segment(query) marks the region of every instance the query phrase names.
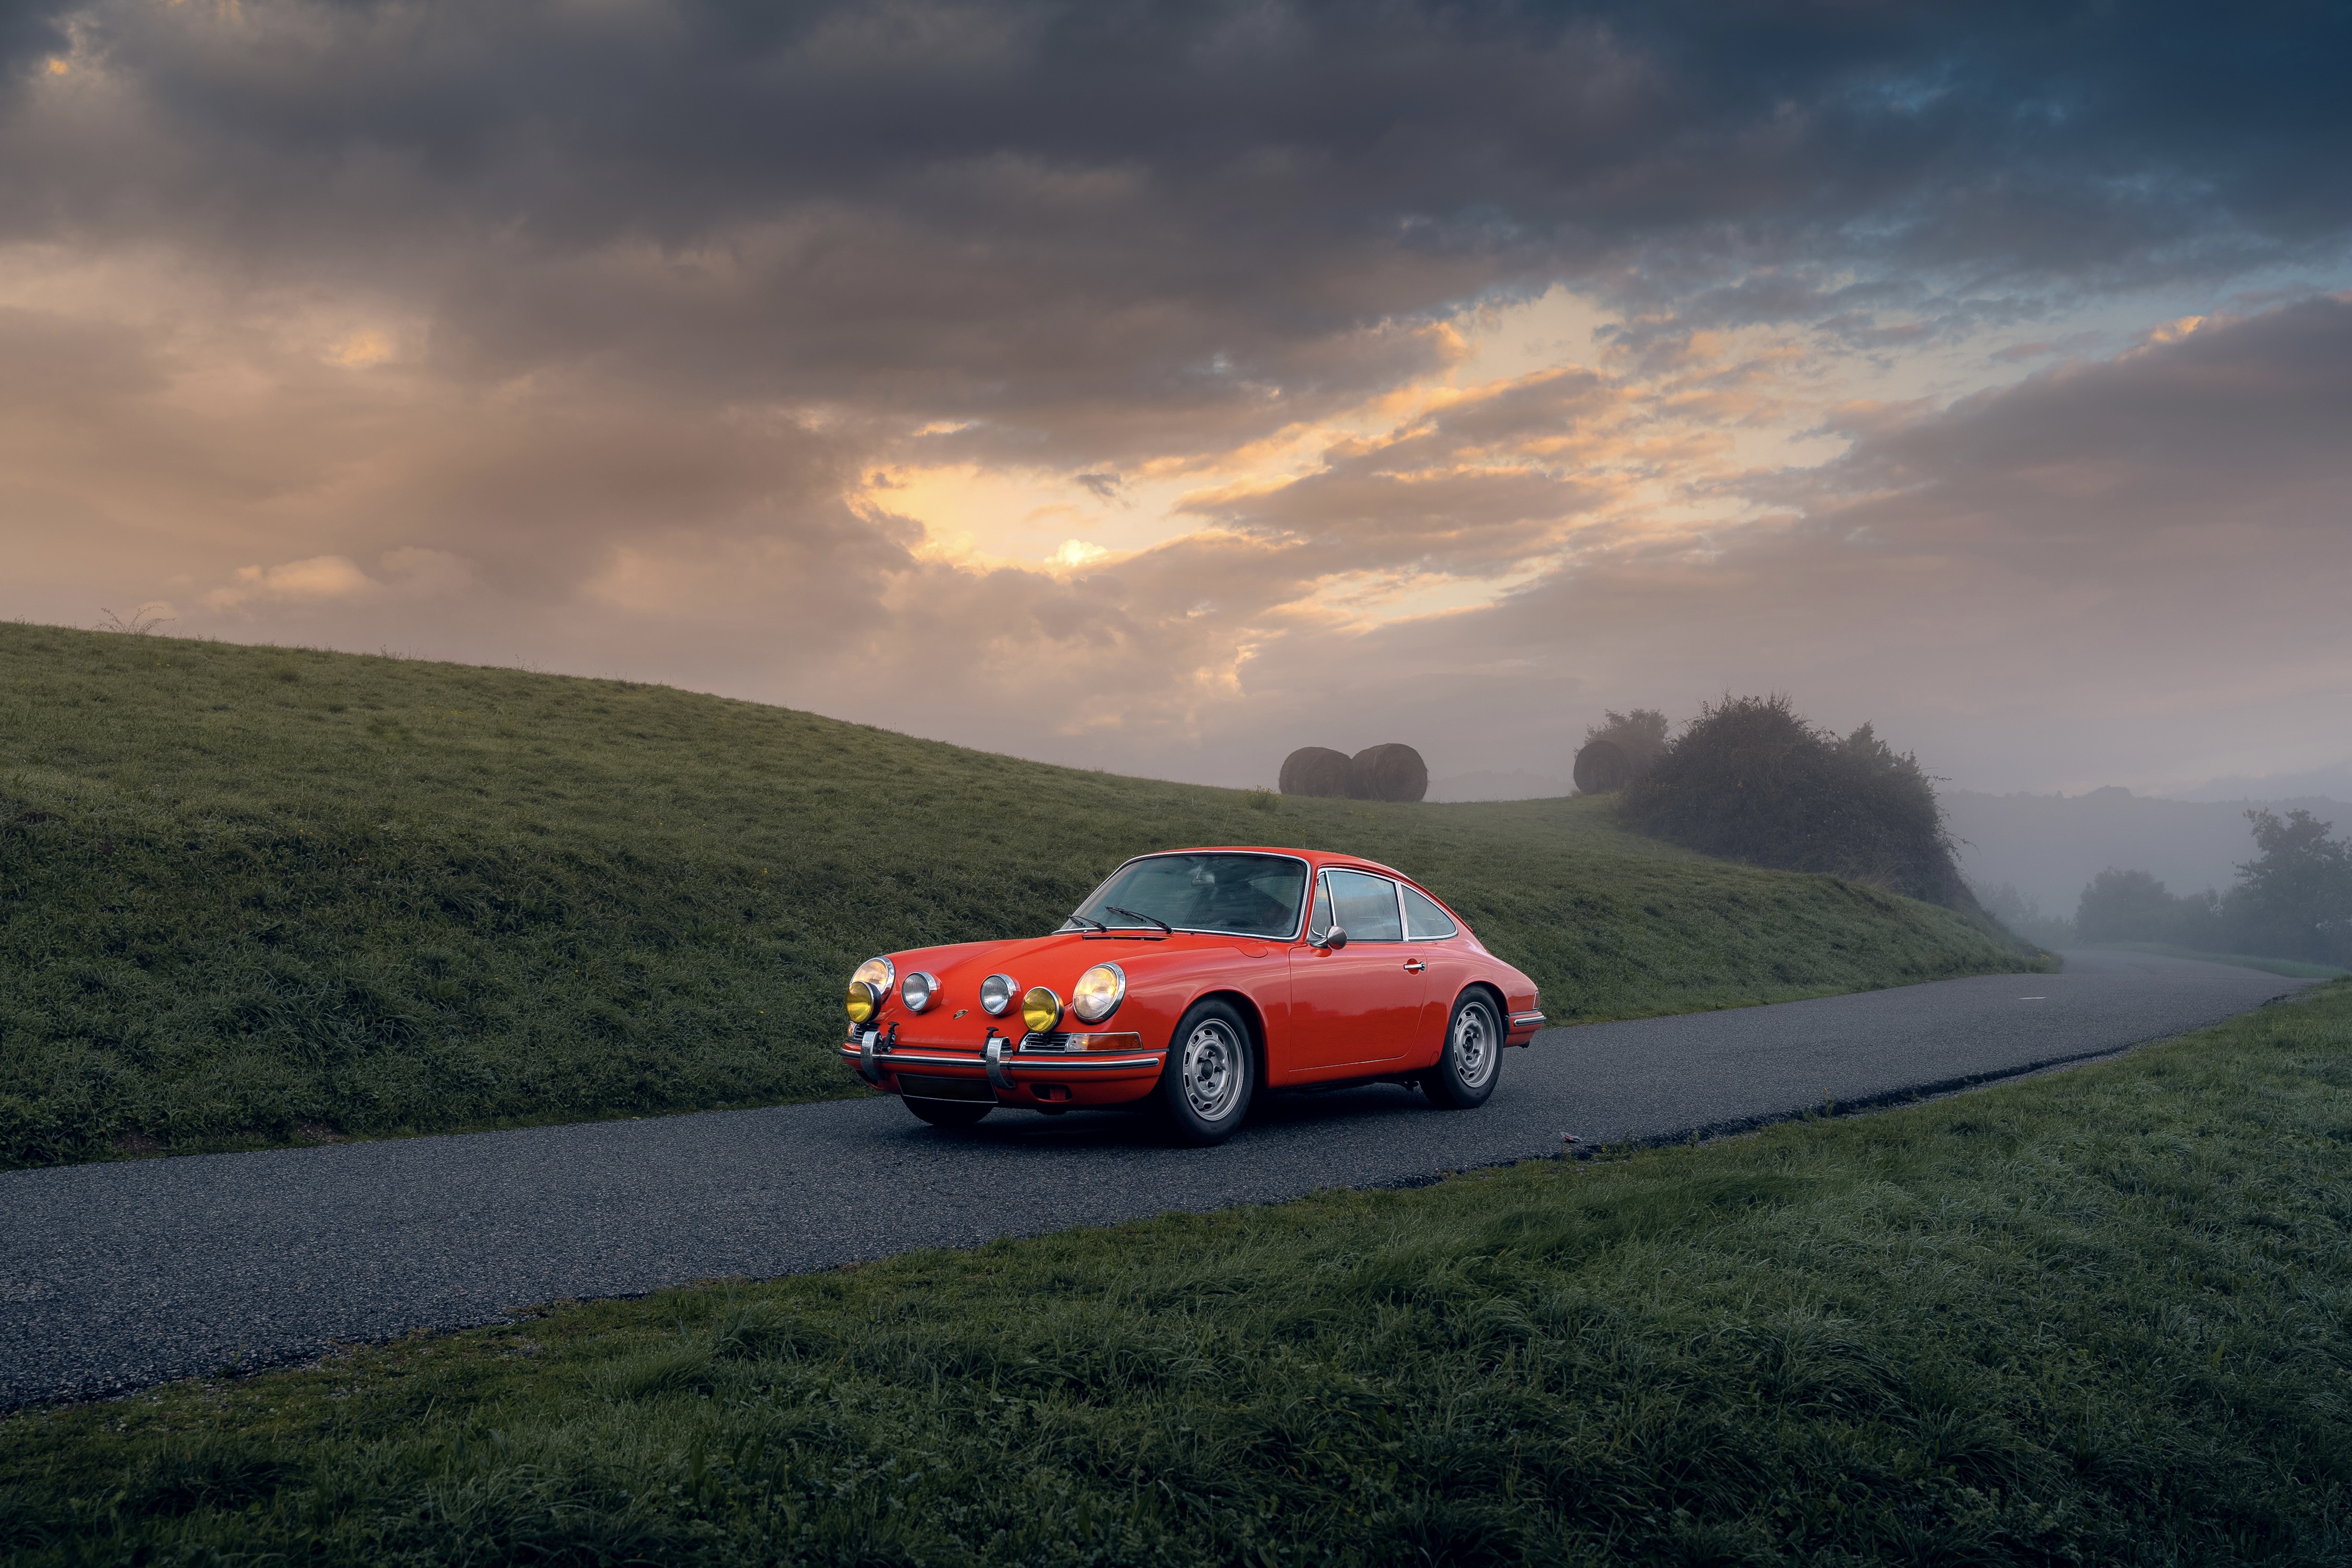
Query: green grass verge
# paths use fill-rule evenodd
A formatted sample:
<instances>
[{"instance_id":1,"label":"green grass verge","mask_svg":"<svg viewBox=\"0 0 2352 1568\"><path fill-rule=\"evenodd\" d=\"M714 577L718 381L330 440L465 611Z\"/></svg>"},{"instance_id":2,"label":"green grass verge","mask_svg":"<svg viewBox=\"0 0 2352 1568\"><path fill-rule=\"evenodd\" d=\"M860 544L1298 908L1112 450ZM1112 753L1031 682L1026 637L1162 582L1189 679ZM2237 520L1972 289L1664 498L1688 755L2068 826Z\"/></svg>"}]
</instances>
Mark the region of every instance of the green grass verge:
<instances>
[{"instance_id":1,"label":"green grass verge","mask_svg":"<svg viewBox=\"0 0 2352 1568\"><path fill-rule=\"evenodd\" d=\"M1039 765L788 710L653 687L373 658L0 625L0 1165L55 1163L131 1150L245 1147L320 1132L373 1135L772 1102L850 1091L830 1051L849 970L875 951L1048 931L1118 860L1142 850L1205 842L1284 842L1367 853L1423 877L1539 984L1555 1019L1588 1019L1724 1006L2032 965L2007 937L1948 911L1831 879L1725 866L1622 832L1599 800L1441 806L1289 800Z\"/></svg>"},{"instance_id":2,"label":"green grass verge","mask_svg":"<svg viewBox=\"0 0 2352 1568\"><path fill-rule=\"evenodd\" d=\"M2341 984L2120 1061L1864 1118L1795 1123L1721 1143L1475 1173L1417 1191L1355 1193L905 1258L818 1276L553 1310L531 1321L339 1353L312 1369L162 1388L119 1402L17 1414L0 1426L0 1545L20 1564L150 1561L1078 1563L2344 1562L2352 1535L2352 985Z\"/></svg>"},{"instance_id":3,"label":"green grass verge","mask_svg":"<svg viewBox=\"0 0 2352 1568\"><path fill-rule=\"evenodd\" d=\"M2099 947L2196 960L2252 969L2294 978L2329 980L2352 976L2352 972L2334 965L2256 955L2215 953L2164 943L2142 942L2112 942L2095 944Z\"/></svg>"}]
</instances>

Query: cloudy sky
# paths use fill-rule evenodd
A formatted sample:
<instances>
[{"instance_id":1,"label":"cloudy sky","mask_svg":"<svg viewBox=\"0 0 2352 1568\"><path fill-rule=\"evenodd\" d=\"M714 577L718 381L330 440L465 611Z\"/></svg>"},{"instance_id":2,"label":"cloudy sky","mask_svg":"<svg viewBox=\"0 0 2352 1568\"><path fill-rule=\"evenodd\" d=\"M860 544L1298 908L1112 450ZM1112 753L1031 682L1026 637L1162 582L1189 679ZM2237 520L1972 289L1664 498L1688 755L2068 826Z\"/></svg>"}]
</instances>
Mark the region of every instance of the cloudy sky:
<instances>
[{"instance_id":1,"label":"cloudy sky","mask_svg":"<svg viewBox=\"0 0 2352 1568\"><path fill-rule=\"evenodd\" d=\"M1433 773L1558 775L1601 710L1778 689L1840 729L1868 720L1958 785L2188 790L2218 777L2332 776L2352 755L2352 8L2333 5L1721 3L1622 5L783 4L738 0L102 0L0 10L0 612L79 626L147 603L178 632L628 676L783 703L1032 757L1213 783L1267 783L1291 746L1412 742Z\"/></svg>"}]
</instances>

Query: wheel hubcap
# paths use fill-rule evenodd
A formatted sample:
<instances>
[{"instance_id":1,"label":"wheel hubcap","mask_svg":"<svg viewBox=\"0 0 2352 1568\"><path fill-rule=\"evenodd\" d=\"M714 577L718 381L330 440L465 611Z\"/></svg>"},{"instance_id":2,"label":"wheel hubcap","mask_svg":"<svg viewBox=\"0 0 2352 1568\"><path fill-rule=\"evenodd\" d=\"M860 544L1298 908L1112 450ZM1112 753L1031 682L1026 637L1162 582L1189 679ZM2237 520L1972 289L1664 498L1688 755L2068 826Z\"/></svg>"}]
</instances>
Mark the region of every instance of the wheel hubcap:
<instances>
[{"instance_id":1,"label":"wheel hubcap","mask_svg":"<svg viewBox=\"0 0 2352 1568\"><path fill-rule=\"evenodd\" d=\"M1199 1025L1186 1041L1182 1059L1182 1086L1190 1108L1204 1121L1216 1122L1231 1113L1240 1099L1245 1073L1241 1044L1225 1023L1213 1018Z\"/></svg>"},{"instance_id":2,"label":"wheel hubcap","mask_svg":"<svg viewBox=\"0 0 2352 1568\"><path fill-rule=\"evenodd\" d=\"M1483 1005L1465 1006L1454 1024L1453 1045L1456 1074L1463 1085L1473 1089L1482 1086L1494 1071L1497 1059L1491 1020Z\"/></svg>"}]
</instances>

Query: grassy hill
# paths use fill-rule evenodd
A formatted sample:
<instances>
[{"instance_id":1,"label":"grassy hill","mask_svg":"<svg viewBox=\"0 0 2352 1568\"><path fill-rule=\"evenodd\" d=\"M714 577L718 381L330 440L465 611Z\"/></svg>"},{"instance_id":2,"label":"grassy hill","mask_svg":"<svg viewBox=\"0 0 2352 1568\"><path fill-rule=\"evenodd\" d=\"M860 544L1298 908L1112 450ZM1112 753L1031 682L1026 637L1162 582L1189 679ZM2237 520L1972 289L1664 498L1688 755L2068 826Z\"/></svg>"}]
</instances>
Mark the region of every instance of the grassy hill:
<instances>
[{"instance_id":1,"label":"grassy hill","mask_svg":"<svg viewBox=\"0 0 2352 1568\"><path fill-rule=\"evenodd\" d=\"M1723 1006L2034 965L2035 958L1953 912L1831 879L1727 866L1622 832L1594 799L1446 805L1292 800L1052 767L774 708L654 687L378 658L0 625L0 1164L760 1103L849 1091L829 1052L848 970L874 951L1048 930L1108 869L1133 852L1199 842L1278 842L1367 853L1427 879L1503 954L1536 976L1557 1022Z\"/></svg>"}]
</instances>

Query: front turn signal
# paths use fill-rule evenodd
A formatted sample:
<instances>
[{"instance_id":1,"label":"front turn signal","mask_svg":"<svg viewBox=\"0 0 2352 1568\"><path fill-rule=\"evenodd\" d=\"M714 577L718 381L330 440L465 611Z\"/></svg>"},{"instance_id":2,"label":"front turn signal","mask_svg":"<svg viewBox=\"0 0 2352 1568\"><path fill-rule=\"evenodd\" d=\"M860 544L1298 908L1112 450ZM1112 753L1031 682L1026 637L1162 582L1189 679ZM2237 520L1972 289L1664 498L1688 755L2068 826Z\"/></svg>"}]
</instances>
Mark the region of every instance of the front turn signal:
<instances>
[{"instance_id":1,"label":"front turn signal","mask_svg":"<svg viewBox=\"0 0 2352 1568\"><path fill-rule=\"evenodd\" d=\"M853 1024L864 1024L874 1016L878 1007L878 997L875 989L867 981L853 980L848 988L845 1005L847 1016Z\"/></svg>"}]
</instances>

